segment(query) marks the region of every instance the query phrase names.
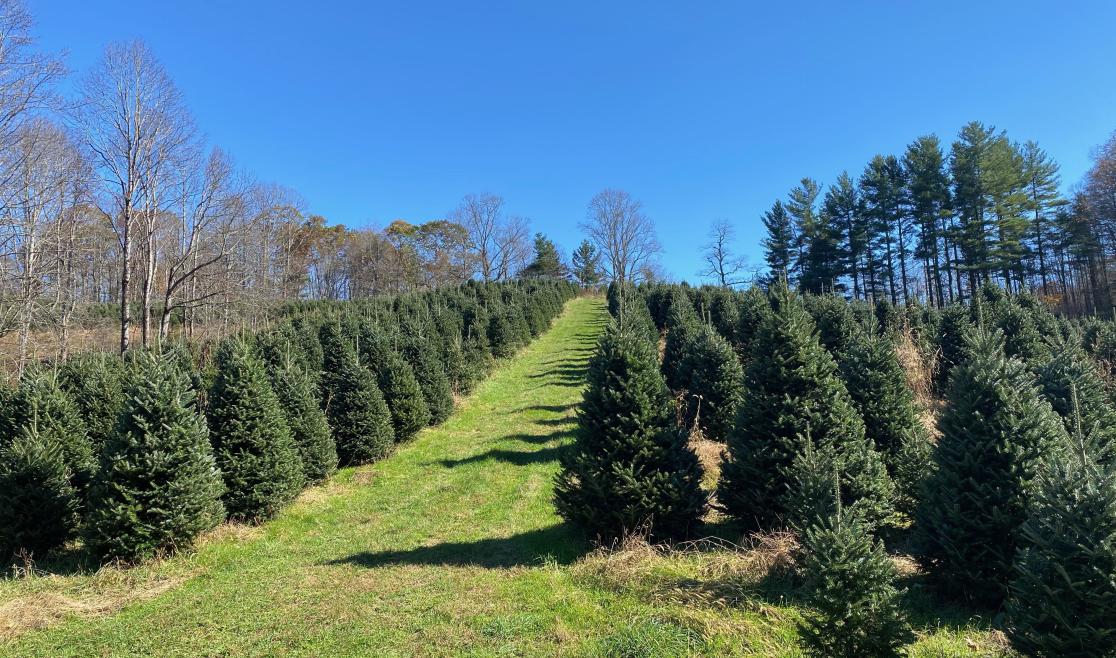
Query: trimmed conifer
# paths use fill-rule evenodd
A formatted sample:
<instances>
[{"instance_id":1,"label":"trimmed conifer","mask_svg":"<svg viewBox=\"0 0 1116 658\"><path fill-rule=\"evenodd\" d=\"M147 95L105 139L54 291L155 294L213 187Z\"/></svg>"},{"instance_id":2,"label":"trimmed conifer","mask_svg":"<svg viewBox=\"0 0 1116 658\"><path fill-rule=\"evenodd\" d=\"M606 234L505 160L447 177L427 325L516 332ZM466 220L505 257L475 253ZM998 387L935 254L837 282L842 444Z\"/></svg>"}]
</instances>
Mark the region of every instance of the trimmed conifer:
<instances>
[{"instance_id":1,"label":"trimmed conifer","mask_svg":"<svg viewBox=\"0 0 1116 658\"><path fill-rule=\"evenodd\" d=\"M850 502L859 501L866 520L874 525L888 522L892 515L893 487L880 456L866 439L863 422L854 409L831 354L819 343L810 317L794 294L782 287L772 294L772 313L765 317L754 341L751 360L745 372L745 385L739 413L727 442L727 456L718 486L718 499L730 514L752 529L774 529L785 523L788 473L796 456L803 450L807 431L818 446L830 445L843 455L842 496Z\"/></svg>"},{"instance_id":2,"label":"trimmed conifer","mask_svg":"<svg viewBox=\"0 0 1116 658\"><path fill-rule=\"evenodd\" d=\"M401 346L403 354L412 367L422 393L429 415L428 424L441 424L453 413L454 403L451 383L438 352L434 337L427 333L416 331L403 340Z\"/></svg>"},{"instance_id":3,"label":"trimmed conifer","mask_svg":"<svg viewBox=\"0 0 1116 658\"><path fill-rule=\"evenodd\" d=\"M209 440L207 424L195 407L195 393L188 379L177 365L150 352L137 355L126 377L126 395L119 421L105 446L101 469L91 491L90 511L85 528L86 545L98 559L136 561L165 551L188 547L199 533L215 526L225 518L221 497L225 489Z\"/></svg>"},{"instance_id":4,"label":"trimmed conifer","mask_svg":"<svg viewBox=\"0 0 1116 658\"><path fill-rule=\"evenodd\" d=\"M813 525L802 535L802 571L806 577L808 609L799 630L806 653L817 658L891 658L903 655L902 647L915 639L900 603L901 592L893 586L897 571L882 544L855 514L843 514L838 506L836 513L821 523Z\"/></svg>"},{"instance_id":5,"label":"trimmed conifer","mask_svg":"<svg viewBox=\"0 0 1116 658\"><path fill-rule=\"evenodd\" d=\"M385 350L372 366L376 372L379 387L391 413L395 441L406 441L430 423L430 412L425 401L422 389L410 364L395 350Z\"/></svg>"},{"instance_id":6,"label":"trimmed conifer","mask_svg":"<svg viewBox=\"0 0 1116 658\"><path fill-rule=\"evenodd\" d=\"M312 381L302 368L291 359L270 370L272 387L279 401L299 455L305 481L312 483L321 482L337 470L338 459L337 450L325 415L320 406Z\"/></svg>"},{"instance_id":7,"label":"trimmed conifer","mask_svg":"<svg viewBox=\"0 0 1116 658\"><path fill-rule=\"evenodd\" d=\"M588 535L604 542L630 533L645 532L654 540L686 537L697 525L708 501L700 486L702 470L695 454L687 445L685 436L676 428L672 398L659 371L654 347L643 338L611 327L602 338L589 367L587 388L579 412L579 427L575 443L562 460L563 469L557 480L555 502L561 516L584 529Z\"/></svg>"},{"instance_id":8,"label":"trimmed conifer","mask_svg":"<svg viewBox=\"0 0 1116 658\"><path fill-rule=\"evenodd\" d=\"M323 348L323 371L321 381L323 404L335 443L341 465L355 465L376 461L388 455L394 443L394 434L391 413L371 371L360 364L354 349L341 335L340 327L334 323L325 323L321 329L321 344Z\"/></svg>"},{"instance_id":9,"label":"trimmed conifer","mask_svg":"<svg viewBox=\"0 0 1116 658\"><path fill-rule=\"evenodd\" d=\"M743 365L747 365L750 359L752 343L764 318L771 310L767 297L759 287L753 286L744 292L740 299L739 318L736 328L734 346Z\"/></svg>"},{"instance_id":10,"label":"trimmed conifer","mask_svg":"<svg viewBox=\"0 0 1116 658\"><path fill-rule=\"evenodd\" d=\"M123 378L123 361L119 356L100 352L90 352L72 356L59 369L59 385L75 404L84 422L95 454L99 454L114 429L124 403Z\"/></svg>"},{"instance_id":11,"label":"trimmed conifer","mask_svg":"<svg viewBox=\"0 0 1116 658\"><path fill-rule=\"evenodd\" d=\"M1074 432L1075 413L1079 415L1082 432L1099 462L1106 465L1116 460L1116 410L1109 399L1105 385L1096 367L1078 346L1066 340L1055 350L1053 356L1038 370L1038 382L1045 397L1061 417L1068 432ZM1075 395L1077 402L1076 411L1073 402Z\"/></svg>"},{"instance_id":12,"label":"trimmed conifer","mask_svg":"<svg viewBox=\"0 0 1116 658\"><path fill-rule=\"evenodd\" d=\"M505 309L501 308L488 315L487 336L492 355L497 358L506 358L512 356L518 348L520 343L520 338L512 322L511 316Z\"/></svg>"},{"instance_id":13,"label":"trimmed conifer","mask_svg":"<svg viewBox=\"0 0 1116 658\"><path fill-rule=\"evenodd\" d=\"M896 353L894 343L888 338L865 333L845 345L840 367L841 374L854 405L864 421L867 438L881 454L896 488L896 508L908 515L913 515L923 479L931 466L932 445L919 416L919 410Z\"/></svg>"},{"instance_id":14,"label":"trimmed conifer","mask_svg":"<svg viewBox=\"0 0 1116 658\"><path fill-rule=\"evenodd\" d=\"M937 342L938 356L935 373L935 385L938 391L948 392L950 375L956 366L967 361L970 355L966 337L973 329L974 325L970 318L969 310L960 305L945 307L941 313L937 328Z\"/></svg>"},{"instance_id":15,"label":"trimmed conifer","mask_svg":"<svg viewBox=\"0 0 1116 658\"><path fill-rule=\"evenodd\" d=\"M231 519L259 522L273 517L297 495L304 483L302 464L278 400L268 381L261 358L246 340L232 339L224 342L218 351L216 360L218 373L211 392L207 414L214 453L226 486L223 501Z\"/></svg>"},{"instance_id":16,"label":"trimmed conifer","mask_svg":"<svg viewBox=\"0 0 1116 658\"><path fill-rule=\"evenodd\" d=\"M1040 457L1065 441L1066 433L1060 419L1042 396L1023 362L1004 355L1002 334L977 331L971 337L971 360L955 368L947 407L938 424L942 434L934 455L936 469L926 482L916 516L922 561L947 595L978 604L998 607L1007 591L1020 527L1026 517L1027 493Z\"/></svg>"},{"instance_id":17,"label":"trimmed conifer","mask_svg":"<svg viewBox=\"0 0 1116 658\"><path fill-rule=\"evenodd\" d=\"M41 436L34 422L21 429L20 433L0 449L0 565L19 553L25 553L37 558L61 545L72 536L78 524L80 503L78 494L71 483L71 476L59 441Z\"/></svg>"},{"instance_id":18,"label":"trimmed conifer","mask_svg":"<svg viewBox=\"0 0 1116 658\"><path fill-rule=\"evenodd\" d=\"M709 326L702 326L695 330L688 344L680 366L684 379L683 387L687 390L684 411L686 427L691 428L696 424L708 439L723 441L732 427L742 395L743 370L730 344Z\"/></svg>"},{"instance_id":19,"label":"trimmed conifer","mask_svg":"<svg viewBox=\"0 0 1116 658\"><path fill-rule=\"evenodd\" d=\"M1076 440L1063 453L1045 460L1031 498L1028 517L1021 529L1015 577L1007 604L1007 632L1012 645L1025 655L1046 658L1087 658L1116 655L1116 484L1116 469L1102 467L1091 454L1085 437L1078 430Z\"/></svg>"}]
</instances>

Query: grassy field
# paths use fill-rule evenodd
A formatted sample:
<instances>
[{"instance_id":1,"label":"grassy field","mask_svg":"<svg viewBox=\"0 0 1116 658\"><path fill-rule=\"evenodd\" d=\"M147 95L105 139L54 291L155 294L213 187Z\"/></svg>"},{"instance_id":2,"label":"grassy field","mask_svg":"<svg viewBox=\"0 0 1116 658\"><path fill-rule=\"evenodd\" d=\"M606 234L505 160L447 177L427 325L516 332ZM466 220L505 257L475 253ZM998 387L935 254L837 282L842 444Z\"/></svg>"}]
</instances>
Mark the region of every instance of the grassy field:
<instances>
[{"instance_id":1,"label":"grassy field","mask_svg":"<svg viewBox=\"0 0 1116 658\"><path fill-rule=\"evenodd\" d=\"M426 430L383 463L343 471L328 484L309 490L278 519L261 527L225 526L205 537L195 552L134 569L40 575L0 581L0 654L12 656L483 656L796 656L794 588L782 586L788 539L776 538L747 551L720 539L668 552L638 545L609 553L593 552L555 516L550 500L558 456L570 441L586 363L607 318L602 300L581 297L570 304L551 330L484 382L445 425ZM961 611L947 611L942 622L912 575L908 597L922 636L914 656L1001 656L997 637ZM729 531L714 525L709 532L731 538Z\"/></svg>"}]
</instances>

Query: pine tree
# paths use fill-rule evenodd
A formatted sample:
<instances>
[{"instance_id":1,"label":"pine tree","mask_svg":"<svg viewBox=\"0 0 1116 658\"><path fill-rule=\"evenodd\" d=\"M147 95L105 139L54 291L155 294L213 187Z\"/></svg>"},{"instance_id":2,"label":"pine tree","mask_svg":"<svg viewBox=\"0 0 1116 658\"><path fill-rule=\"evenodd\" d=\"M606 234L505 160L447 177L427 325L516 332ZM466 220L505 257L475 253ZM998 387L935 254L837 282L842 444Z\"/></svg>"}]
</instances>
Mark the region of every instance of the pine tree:
<instances>
[{"instance_id":1,"label":"pine tree","mask_svg":"<svg viewBox=\"0 0 1116 658\"><path fill-rule=\"evenodd\" d=\"M0 561L7 561L20 551L40 558L49 551L62 545L74 532L78 525L80 504L78 493L71 483L71 476L59 441L41 436L34 421L21 429L19 435L0 448Z\"/></svg>"},{"instance_id":2,"label":"pine tree","mask_svg":"<svg viewBox=\"0 0 1116 658\"><path fill-rule=\"evenodd\" d=\"M844 514L839 506L836 512L821 523L813 525L802 535L802 570L807 580L808 610L799 628L806 654L820 658L889 658L905 655L901 647L915 639L901 606L900 593L895 587L896 570L883 546L854 514Z\"/></svg>"},{"instance_id":3,"label":"pine tree","mask_svg":"<svg viewBox=\"0 0 1116 658\"><path fill-rule=\"evenodd\" d=\"M584 529L590 536L603 540L617 539L629 533L646 532L653 538L682 538L696 528L708 500L700 486L702 471L699 462L676 425L672 399L658 368L654 347L643 338L611 328L601 340L589 367L588 386L579 413L579 427L574 447L562 460L563 470L557 480L555 501L560 515Z\"/></svg>"},{"instance_id":4,"label":"pine tree","mask_svg":"<svg viewBox=\"0 0 1116 658\"><path fill-rule=\"evenodd\" d=\"M338 459L337 450L325 414L321 408L311 379L293 359L288 359L270 370L270 381L283 412L299 455L305 480L310 483L321 482L337 470Z\"/></svg>"},{"instance_id":5,"label":"pine tree","mask_svg":"<svg viewBox=\"0 0 1116 658\"><path fill-rule=\"evenodd\" d=\"M151 353L137 355L127 375L125 403L118 424L106 444L101 469L91 492L90 512L85 533L87 547L102 560L120 559L132 562L164 551L188 547L199 533L215 526L225 517L221 501L224 485L209 442L206 421L195 409L195 394L188 379L176 365Z\"/></svg>"},{"instance_id":6,"label":"pine tree","mask_svg":"<svg viewBox=\"0 0 1116 658\"><path fill-rule=\"evenodd\" d=\"M683 386L687 392L684 417L687 428L698 424L706 438L722 442L731 428L742 396L743 372L739 361L728 342L708 326L702 326L696 329L688 344L680 366L684 379Z\"/></svg>"},{"instance_id":7,"label":"pine tree","mask_svg":"<svg viewBox=\"0 0 1116 658\"><path fill-rule=\"evenodd\" d=\"M535 255L532 261L525 267L519 276L527 278L549 278L556 279L568 277L568 271L554 242L541 233L536 233L534 240Z\"/></svg>"},{"instance_id":8,"label":"pine tree","mask_svg":"<svg viewBox=\"0 0 1116 658\"><path fill-rule=\"evenodd\" d=\"M867 439L881 452L889 474L896 486L896 508L909 515L913 515L922 481L931 464L931 445L927 433L920 420L918 408L913 393L907 384L893 344L888 338L862 334L859 340L850 341L840 365L841 374L854 405L864 421Z\"/></svg>"},{"instance_id":9,"label":"pine tree","mask_svg":"<svg viewBox=\"0 0 1116 658\"><path fill-rule=\"evenodd\" d=\"M1058 416L1042 397L1024 363L1004 356L1002 335L982 331L972 337L972 359L955 369L947 407L938 424L942 434L935 453L936 470L927 480L916 516L923 562L947 595L979 604L998 606L1006 593L1020 526L1026 515L1027 492L1040 457L1065 440L1065 430Z\"/></svg>"},{"instance_id":10,"label":"pine tree","mask_svg":"<svg viewBox=\"0 0 1116 658\"><path fill-rule=\"evenodd\" d=\"M85 424L95 454L99 454L114 429L124 403L123 380L123 361L116 355L98 352L90 352L73 356L61 366L58 377L59 385L75 404Z\"/></svg>"},{"instance_id":11,"label":"pine tree","mask_svg":"<svg viewBox=\"0 0 1116 658\"><path fill-rule=\"evenodd\" d=\"M342 338L340 327L333 323L325 323L321 329L321 344L323 348L323 371L321 381L323 402L341 465L355 465L376 461L389 454L394 443L394 433L390 411L371 371L361 365L352 346Z\"/></svg>"},{"instance_id":12,"label":"pine tree","mask_svg":"<svg viewBox=\"0 0 1116 658\"><path fill-rule=\"evenodd\" d=\"M252 522L262 521L273 517L299 493L304 481L299 455L277 398L268 381L262 361L251 344L241 339L231 339L222 344L216 358L218 373L211 392L207 413L214 454L225 481L226 489L223 499L230 518Z\"/></svg>"},{"instance_id":13,"label":"pine tree","mask_svg":"<svg viewBox=\"0 0 1116 658\"><path fill-rule=\"evenodd\" d=\"M603 277L600 262L600 256L594 246L587 240L583 240L572 256L573 276L582 288L593 288L599 285Z\"/></svg>"},{"instance_id":14,"label":"pine tree","mask_svg":"<svg viewBox=\"0 0 1116 658\"><path fill-rule=\"evenodd\" d=\"M936 135L926 135L919 138L908 146L904 158L904 165L908 173L908 193L913 219L918 228L918 236L914 253L914 257L921 260L928 285L928 299L940 308L953 296L952 289L953 271L950 255L947 219L950 201L949 178L940 142Z\"/></svg>"},{"instance_id":15,"label":"pine tree","mask_svg":"<svg viewBox=\"0 0 1116 658\"><path fill-rule=\"evenodd\" d=\"M879 524L890 520L893 486L880 457L865 438L863 422L856 413L831 355L819 344L814 325L799 299L784 288L775 289L772 296L772 313L764 319L753 344L752 359L745 372L744 393L736 423L727 440L728 453L718 487L718 497L729 513L753 529L771 529L785 522L788 472L796 455L802 451L808 430L817 446L831 445L843 455L842 483L850 502L858 501L870 523Z\"/></svg>"},{"instance_id":16,"label":"pine tree","mask_svg":"<svg viewBox=\"0 0 1116 658\"><path fill-rule=\"evenodd\" d=\"M1021 529L1016 573L1007 604L1008 635L1014 647L1025 655L1049 658L1087 658L1116 655L1116 472L1097 463L1084 436L1079 430L1064 452L1044 460L1030 504L1028 517Z\"/></svg>"},{"instance_id":17,"label":"pine tree","mask_svg":"<svg viewBox=\"0 0 1116 658\"><path fill-rule=\"evenodd\" d=\"M33 423L39 435L57 443L75 489L84 498L97 468L97 460L88 437L86 426L77 407L59 386L55 372L41 368L33 368L25 372L8 406L5 423L15 435Z\"/></svg>"},{"instance_id":18,"label":"pine tree","mask_svg":"<svg viewBox=\"0 0 1116 658\"><path fill-rule=\"evenodd\" d=\"M770 210L766 212L762 218L767 234L762 243L764 250L764 257L770 271L770 276L773 281L789 281L794 265L794 257L795 237L790 217L781 201L776 201Z\"/></svg>"}]
</instances>

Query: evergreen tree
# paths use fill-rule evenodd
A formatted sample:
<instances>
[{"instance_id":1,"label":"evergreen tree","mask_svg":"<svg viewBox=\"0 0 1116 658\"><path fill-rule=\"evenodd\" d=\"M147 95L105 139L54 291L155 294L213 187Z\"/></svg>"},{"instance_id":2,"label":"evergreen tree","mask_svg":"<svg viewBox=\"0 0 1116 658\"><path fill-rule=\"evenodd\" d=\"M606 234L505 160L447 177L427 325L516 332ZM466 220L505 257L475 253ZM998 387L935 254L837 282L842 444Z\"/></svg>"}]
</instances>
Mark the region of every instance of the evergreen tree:
<instances>
[{"instance_id":1,"label":"evergreen tree","mask_svg":"<svg viewBox=\"0 0 1116 658\"><path fill-rule=\"evenodd\" d=\"M871 161L861 177L859 195L862 201L866 221L868 260L866 267L867 292L878 300L887 298L893 304L908 300L905 248L906 231L903 223L906 186L905 173L897 157L877 155Z\"/></svg>"},{"instance_id":2,"label":"evergreen tree","mask_svg":"<svg viewBox=\"0 0 1116 658\"><path fill-rule=\"evenodd\" d=\"M772 312L763 320L752 347L752 356L745 373L744 393L736 423L727 440L728 456L722 468L717 497L732 516L759 530L777 527L785 520L788 472L796 455L802 451L807 431L818 446L833 446L843 457L842 485L850 502L863 501L859 503L870 523L879 524L890 519L893 488L880 457L865 438L863 422L855 411L831 355L820 345L812 321L799 299L781 287L772 296Z\"/></svg>"},{"instance_id":3,"label":"evergreen tree","mask_svg":"<svg viewBox=\"0 0 1116 658\"><path fill-rule=\"evenodd\" d=\"M739 297L734 291L727 289L718 289L714 294L710 307L710 320L716 331L732 345L736 345L736 334L740 321L740 308Z\"/></svg>"},{"instance_id":4,"label":"evergreen tree","mask_svg":"<svg viewBox=\"0 0 1116 658\"><path fill-rule=\"evenodd\" d=\"M321 383L323 402L341 465L355 465L376 461L389 454L394 443L394 435L391 413L371 371L361 365L353 348L342 338L339 324L327 323L321 327L321 340L324 356L324 363Z\"/></svg>"},{"instance_id":5,"label":"evergreen tree","mask_svg":"<svg viewBox=\"0 0 1116 658\"><path fill-rule=\"evenodd\" d=\"M808 263L807 252L811 243L818 234L821 223L818 218L816 206L820 188L819 184L811 178L802 178L799 185L789 192L785 208L790 219L794 240L793 245L794 271L799 282L806 275L810 274L807 270Z\"/></svg>"},{"instance_id":6,"label":"evergreen tree","mask_svg":"<svg viewBox=\"0 0 1116 658\"><path fill-rule=\"evenodd\" d=\"M72 356L61 366L58 377L59 385L75 404L84 422L95 454L99 454L116 425L117 419L124 403L123 380L123 361L116 355L98 352L89 352Z\"/></svg>"},{"instance_id":7,"label":"evergreen tree","mask_svg":"<svg viewBox=\"0 0 1116 658\"><path fill-rule=\"evenodd\" d=\"M562 458L563 470L557 479L555 500L559 513L597 539L608 540L644 530L653 538L683 538L697 526L708 499L700 487L702 472L698 460L675 425L673 402L658 367L654 346L640 337L611 328L601 340L589 367L588 385L579 413L579 430L572 451Z\"/></svg>"},{"instance_id":8,"label":"evergreen tree","mask_svg":"<svg viewBox=\"0 0 1116 658\"><path fill-rule=\"evenodd\" d=\"M862 332L858 327L856 319L849 304L842 299L832 295L804 297L808 310L816 323L820 343L839 361L851 342L855 341Z\"/></svg>"},{"instance_id":9,"label":"evergreen tree","mask_svg":"<svg viewBox=\"0 0 1116 658\"><path fill-rule=\"evenodd\" d=\"M938 424L942 434L935 453L936 470L926 481L916 519L924 564L949 596L998 607L1007 591L1020 525L1025 520L1027 493L1039 458L1065 439L1065 429L1049 404L1043 399L1024 363L1004 355L1002 335L982 332L972 337L972 359L955 369L947 407Z\"/></svg>"},{"instance_id":10,"label":"evergreen tree","mask_svg":"<svg viewBox=\"0 0 1116 658\"><path fill-rule=\"evenodd\" d=\"M893 343L886 338L864 335L849 344L840 365L841 374L854 405L864 420L867 439L881 452L889 474L896 486L896 507L907 515L913 515L922 481L931 465L931 445L927 433L920 420L918 408L912 391L908 386Z\"/></svg>"},{"instance_id":11,"label":"evergreen tree","mask_svg":"<svg viewBox=\"0 0 1116 658\"><path fill-rule=\"evenodd\" d=\"M335 472L338 462L337 450L325 414L321 408L311 379L303 369L290 358L270 370L272 386L283 412L299 455L305 480L310 483L321 482Z\"/></svg>"},{"instance_id":12,"label":"evergreen tree","mask_svg":"<svg viewBox=\"0 0 1116 658\"><path fill-rule=\"evenodd\" d=\"M86 544L95 555L104 560L120 559L134 561L168 550L187 547L199 533L213 527L224 519L224 509L221 502L224 485L209 442L206 421L195 409L195 394L188 379L176 365L151 353L137 355L127 377L126 396L120 419L104 450L101 469L91 492L91 509L86 527Z\"/></svg>"},{"instance_id":13,"label":"evergreen tree","mask_svg":"<svg viewBox=\"0 0 1116 658\"><path fill-rule=\"evenodd\" d=\"M908 146L904 159L904 165L908 173L908 196L912 217L918 228L918 236L913 257L921 260L927 284L928 301L933 301L939 308L945 306L947 299L952 299L953 265L951 261L948 222L950 200L949 179L944 156L939 139L935 134L920 137Z\"/></svg>"},{"instance_id":14,"label":"evergreen tree","mask_svg":"<svg viewBox=\"0 0 1116 658\"><path fill-rule=\"evenodd\" d=\"M583 240L572 256L573 276L581 288L593 288L599 285L603 278L600 256L595 247L587 240Z\"/></svg>"},{"instance_id":15,"label":"evergreen tree","mask_svg":"<svg viewBox=\"0 0 1116 658\"><path fill-rule=\"evenodd\" d=\"M935 386L938 391L947 391L951 373L956 366L967 361L969 357L969 347L966 338L973 329L973 324L970 320L968 309L960 305L954 305L943 309L937 328L937 344L938 356L935 372Z\"/></svg>"},{"instance_id":16,"label":"evergreen tree","mask_svg":"<svg viewBox=\"0 0 1116 658\"><path fill-rule=\"evenodd\" d=\"M542 233L536 233L534 240L535 257L524 269L521 273L521 277L532 278L546 278L559 279L568 277L568 271L554 242L550 240Z\"/></svg>"},{"instance_id":17,"label":"evergreen tree","mask_svg":"<svg viewBox=\"0 0 1116 658\"><path fill-rule=\"evenodd\" d=\"M742 364L747 364L750 359L751 347L753 341L765 316L770 312L770 307L767 297L759 287L751 287L742 294L739 312L739 320L736 327L734 348L735 348Z\"/></svg>"},{"instance_id":18,"label":"evergreen tree","mask_svg":"<svg viewBox=\"0 0 1116 658\"><path fill-rule=\"evenodd\" d=\"M1066 341L1057 349L1052 358L1038 370L1038 380L1042 393L1062 419L1067 431L1074 432L1075 413L1080 416L1081 429L1097 460L1104 465L1116 461L1116 412L1108 396L1104 383L1095 366L1081 350L1072 343ZM1075 410L1074 396L1077 402Z\"/></svg>"},{"instance_id":19,"label":"evergreen tree","mask_svg":"<svg viewBox=\"0 0 1116 658\"><path fill-rule=\"evenodd\" d=\"M78 523L79 497L71 482L71 476L59 441L41 436L33 422L21 429L19 435L0 448L0 561L6 561L21 551L37 558L64 543L73 533Z\"/></svg>"},{"instance_id":20,"label":"evergreen tree","mask_svg":"<svg viewBox=\"0 0 1116 658\"><path fill-rule=\"evenodd\" d=\"M850 276L853 284L852 297L857 300L863 296L863 264L866 259L867 242L868 238L856 185L847 172L842 172L835 185L830 186L823 201L824 214L834 227L843 242L840 246L839 254L843 260L839 265L839 273Z\"/></svg>"},{"instance_id":21,"label":"evergreen tree","mask_svg":"<svg viewBox=\"0 0 1116 658\"><path fill-rule=\"evenodd\" d=\"M790 217L781 201L776 201L770 210L766 212L762 218L767 234L762 243L766 262L770 271L769 275L772 281L789 281L794 265L795 236Z\"/></svg>"},{"instance_id":22,"label":"evergreen tree","mask_svg":"<svg viewBox=\"0 0 1116 658\"><path fill-rule=\"evenodd\" d=\"M669 389L680 390L685 386L685 376L681 368L683 359L691 341L700 326L697 316L689 297L682 287L674 287L671 291L666 311L666 337L663 354L662 367Z\"/></svg>"},{"instance_id":23,"label":"evergreen tree","mask_svg":"<svg viewBox=\"0 0 1116 658\"><path fill-rule=\"evenodd\" d=\"M441 424L452 414L454 406L452 387L442 361L436 351L436 345L430 336L424 336L420 331L415 331L402 342L403 353L412 366L421 389L427 407L430 413L430 424Z\"/></svg>"},{"instance_id":24,"label":"evergreen tree","mask_svg":"<svg viewBox=\"0 0 1116 658\"><path fill-rule=\"evenodd\" d=\"M1032 224L1029 228L1030 250L1034 257L1033 269L1039 276L1042 295L1050 295L1053 274L1055 244L1059 241L1054 216L1057 210L1066 205L1059 192L1061 182L1057 163L1033 141L1028 141L1021 147L1022 173L1027 199L1027 210Z\"/></svg>"},{"instance_id":25,"label":"evergreen tree","mask_svg":"<svg viewBox=\"0 0 1116 658\"><path fill-rule=\"evenodd\" d=\"M701 326L695 330L687 346L680 366L684 379L684 387L687 393L684 417L687 427L699 426L705 437L717 441L723 441L731 428L742 396L743 372L739 361L728 342L708 326Z\"/></svg>"},{"instance_id":26,"label":"evergreen tree","mask_svg":"<svg viewBox=\"0 0 1116 658\"><path fill-rule=\"evenodd\" d=\"M1116 509L1116 471L1102 466L1091 456L1085 438L1078 432L1076 441L1066 447L1066 453L1044 460L1030 504L1028 518L1021 528L1016 574L1007 604L1008 635L1014 647L1025 655L1049 658L1090 658L1116 655Z\"/></svg>"},{"instance_id":27,"label":"evergreen tree","mask_svg":"<svg viewBox=\"0 0 1116 658\"><path fill-rule=\"evenodd\" d=\"M808 610L799 628L806 654L820 658L890 658L903 655L902 646L915 639L901 607L900 592L894 587L895 567L883 546L862 523L856 515L845 515L839 509L824 522L809 527L802 537L803 548L802 570L807 579Z\"/></svg>"},{"instance_id":28,"label":"evergreen tree","mask_svg":"<svg viewBox=\"0 0 1116 658\"><path fill-rule=\"evenodd\" d=\"M214 453L226 485L223 501L231 518L253 522L262 521L273 517L299 493L304 481L299 455L277 398L268 381L262 361L248 341L240 339L230 339L222 344L217 355L218 374L212 389L207 413Z\"/></svg>"},{"instance_id":29,"label":"evergreen tree","mask_svg":"<svg viewBox=\"0 0 1116 658\"><path fill-rule=\"evenodd\" d=\"M395 440L405 442L430 423L430 412L426 404L421 387L411 367L397 351L387 349L374 365L379 387L390 410L394 432Z\"/></svg>"},{"instance_id":30,"label":"evergreen tree","mask_svg":"<svg viewBox=\"0 0 1116 658\"><path fill-rule=\"evenodd\" d=\"M522 338L513 323L512 314L505 309L501 308L488 315L487 337L491 350L492 355L498 358L506 358L512 356L521 344Z\"/></svg>"}]
</instances>

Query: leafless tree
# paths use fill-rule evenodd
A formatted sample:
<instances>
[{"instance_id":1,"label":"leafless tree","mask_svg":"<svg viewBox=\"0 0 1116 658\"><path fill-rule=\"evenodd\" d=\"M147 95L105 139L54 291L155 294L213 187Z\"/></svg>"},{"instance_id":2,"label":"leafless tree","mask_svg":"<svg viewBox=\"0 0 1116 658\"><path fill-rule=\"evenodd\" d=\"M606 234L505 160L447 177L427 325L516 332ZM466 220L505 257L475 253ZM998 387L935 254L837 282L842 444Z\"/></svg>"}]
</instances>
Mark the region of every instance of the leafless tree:
<instances>
[{"instance_id":1,"label":"leafless tree","mask_svg":"<svg viewBox=\"0 0 1116 658\"><path fill-rule=\"evenodd\" d=\"M486 281L506 279L511 277L530 255L530 240L529 221L522 217L506 217L503 211L504 202L501 197L489 194L471 195L465 197L460 205L450 214L450 220L467 228L470 243L482 279Z\"/></svg>"},{"instance_id":2,"label":"leafless tree","mask_svg":"<svg viewBox=\"0 0 1116 658\"><path fill-rule=\"evenodd\" d=\"M726 220L717 220L711 228L707 242L703 246L703 257L707 266L699 272L699 276L711 278L724 287L731 287L745 282L743 276L746 266L745 260L737 256L732 251L732 243L735 236L733 226Z\"/></svg>"},{"instance_id":3,"label":"leafless tree","mask_svg":"<svg viewBox=\"0 0 1116 658\"><path fill-rule=\"evenodd\" d=\"M622 190L606 189L593 197L588 206L587 221L581 226L607 260L608 275L614 280L620 282L629 282L638 280L644 265L650 262L661 250L652 221L643 213L641 203Z\"/></svg>"},{"instance_id":4,"label":"leafless tree","mask_svg":"<svg viewBox=\"0 0 1116 658\"><path fill-rule=\"evenodd\" d=\"M165 70L145 44L135 41L109 45L101 60L81 83L79 104L74 113L75 122L85 139L104 184L104 212L117 236L121 252L120 303L120 349L125 352L129 348L131 321L131 275L135 252L135 231L144 231L141 236L148 254L143 300L150 302L149 282L154 280L152 260L155 251L153 226L158 215L169 202L163 191L170 186L167 179L173 163L192 136L193 126L179 92ZM145 328L148 315L145 307Z\"/></svg>"}]
</instances>

